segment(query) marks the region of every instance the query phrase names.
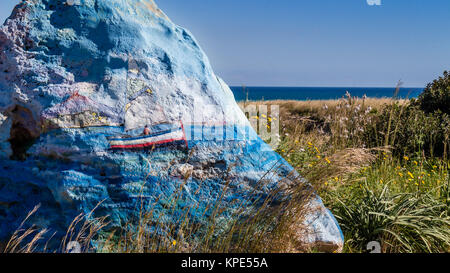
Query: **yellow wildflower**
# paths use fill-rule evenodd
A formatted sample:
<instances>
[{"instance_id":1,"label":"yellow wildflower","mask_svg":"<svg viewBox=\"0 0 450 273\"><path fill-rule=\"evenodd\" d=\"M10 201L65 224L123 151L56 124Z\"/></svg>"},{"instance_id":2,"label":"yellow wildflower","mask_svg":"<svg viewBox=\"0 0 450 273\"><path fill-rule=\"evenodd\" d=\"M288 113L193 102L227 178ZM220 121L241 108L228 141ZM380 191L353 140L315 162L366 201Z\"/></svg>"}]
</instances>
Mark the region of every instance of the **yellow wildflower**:
<instances>
[{"instance_id":1,"label":"yellow wildflower","mask_svg":"<svg viewBox=\"0 0 450 273\"><path fill-rule=\"evenodd\" d=\"M404 160L409 161L409 157L408 156L404 156Z\"/></svg>"},{"instance_id":2,"label":"yellow wildflower","mask_svg":"<svg viewBox=\"0 0 450 273\"><path fill-rule=\"evenodd\" d=\"M408 170L408 175L413 179L414 179L414 175L410 172Z\"/></svg>"},{"instance_id":3,"label":"yellow wildflower","mask_svg":"<svg viewBox=\"0 0 450 273\"><path fill-rule=\"evenodd\" d=\"M331 161L326 157L325 159L328 164L331 164Z\"/></svg>"}]
</instances>

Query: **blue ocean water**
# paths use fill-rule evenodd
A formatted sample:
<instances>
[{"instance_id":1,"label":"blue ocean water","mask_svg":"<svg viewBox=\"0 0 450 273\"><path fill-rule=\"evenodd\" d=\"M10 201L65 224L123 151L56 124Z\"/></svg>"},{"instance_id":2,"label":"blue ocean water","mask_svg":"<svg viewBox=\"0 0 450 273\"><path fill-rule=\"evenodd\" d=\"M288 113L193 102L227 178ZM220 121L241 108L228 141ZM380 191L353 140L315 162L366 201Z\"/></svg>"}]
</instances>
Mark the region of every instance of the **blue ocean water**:
<instances>
[{"instance_id":1,"label":"blue ocean water","mask_svg":"<svg viewBox=\"0 0 450 273\"><path fill-rule=\"evenodd\" d=\"M247 91L244 91L242 86L232 86L231 88L237 101L244 101L246 98L246 93L248 90L248 100L254 100L319 100L338 99L344 97L347 90L352 96L359 97L363 97L365 94L367 97L378 98L392 98L396 89L395 87L389 88L377 88L371 87L367 88L363 87L245 87ZM423 90L423 88L405 88L400 89L398 96L400 98L416 98Z\"/></svg>"}]
</instances>

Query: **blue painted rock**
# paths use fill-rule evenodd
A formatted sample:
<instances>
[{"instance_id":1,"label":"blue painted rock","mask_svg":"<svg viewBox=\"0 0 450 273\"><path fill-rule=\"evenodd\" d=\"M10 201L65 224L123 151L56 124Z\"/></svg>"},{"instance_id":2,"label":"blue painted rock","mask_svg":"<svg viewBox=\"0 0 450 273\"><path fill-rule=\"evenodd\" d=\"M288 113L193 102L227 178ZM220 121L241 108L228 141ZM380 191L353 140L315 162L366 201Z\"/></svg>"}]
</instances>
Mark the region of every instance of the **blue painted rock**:
<instances>
[{"instance_id":1,"label":"blue painted rock","mask_svg":"<svg viewBox=\"0 0 450 273\"><path fill-rule=\"evenodd\" d=\"M64 233L72 219L81 212L87 213L96 207L94 215L108 215L112 227L119 228L139 217L139 206L151 207L171 222L188 210L193 222L204 222L213 213L211 204L219 204L221 226L225 227L236 211L243 210L239 217L249 216L274 191L306 182L255 133L245 115L236 103L228 86L214 74L207 58L189 31L177 26L150 0L33 0L20 3L0 29L0 240L6 240L35 205L41 204L41 208L30 221L38 227ZM298 241L318 247L326 246L327 250L339 250L343 243L342 234L333 216L323 205L318 196L309 201L309 210L298 226L306 225L310 232L299 231ZM175 193L179 193L174 214L164 214ZM290 199L287 191L275 198L272 206Z\"/></svg>"}]
</instances>

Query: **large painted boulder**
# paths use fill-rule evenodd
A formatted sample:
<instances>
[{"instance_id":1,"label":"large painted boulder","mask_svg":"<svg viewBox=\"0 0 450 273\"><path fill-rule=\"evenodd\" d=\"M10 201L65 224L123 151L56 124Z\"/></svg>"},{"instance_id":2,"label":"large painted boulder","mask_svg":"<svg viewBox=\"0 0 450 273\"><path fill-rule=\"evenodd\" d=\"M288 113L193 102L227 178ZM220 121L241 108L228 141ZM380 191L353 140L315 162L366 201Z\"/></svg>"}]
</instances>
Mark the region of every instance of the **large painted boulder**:
<instances>
[{"instance_id":1,"label":"large painted boulder","mask_svg":"<svg viewBox=\"0 0 450 273\"><path fill-rule=\"evenodd\" d=\"M256 200L263 200L279 188L287 188L296 183L303 183L291 166L258 137L236 102L228 86L214 74L207 58L189 31L177 26L150 0L31 0L20 3L0 29L0 240L6 240L35 205L41 204L40 209L31 220L37 227L48 228L62 235L76 214L93 210L96 215L109 215L110 227L121 227L139 217L139 208L143 204L163 213L174 194L181 191L176 208L181 213L188 207L193 221L202 222L211 212L211 205L219 202L224 211L219 218L225 226L234 211L248 207L240 216L251 214L251 207L263 205ZM318 196L310 200L308 215L302 221L312 231L301 237L304 242L317 246L327 246L327 250L339 250L343 243L342 234L333 216L323 205ZM278 200L289 197L279 195ZM169 217L165 221L175 221Z\"/></svg>"}]
</instances>

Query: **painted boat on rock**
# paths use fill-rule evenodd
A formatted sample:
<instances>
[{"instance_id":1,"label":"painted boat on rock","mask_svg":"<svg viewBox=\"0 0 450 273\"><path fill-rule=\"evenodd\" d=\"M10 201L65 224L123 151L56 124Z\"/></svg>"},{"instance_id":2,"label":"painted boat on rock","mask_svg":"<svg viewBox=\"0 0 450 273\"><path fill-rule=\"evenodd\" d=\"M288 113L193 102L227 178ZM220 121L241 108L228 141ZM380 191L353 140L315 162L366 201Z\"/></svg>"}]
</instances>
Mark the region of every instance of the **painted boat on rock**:
<instances>
[{"instance_id":1,"label":"painted boat on rock","mask_svg":"<svg viewBox=\"0 0 450 273\"><path fill-rule=\"evenodd\" d=\"M166 145L175 145L180 143L184 145L188 148L188 143L183 125L180 121L180 124L171 126L168 126L172 128L161 130L160 126L156 126L149 129L153 132L148 135L132 136L115 136L108 138L110 149L115 150L125 150L146 149Z\"/></svg>"}]
</instances>

